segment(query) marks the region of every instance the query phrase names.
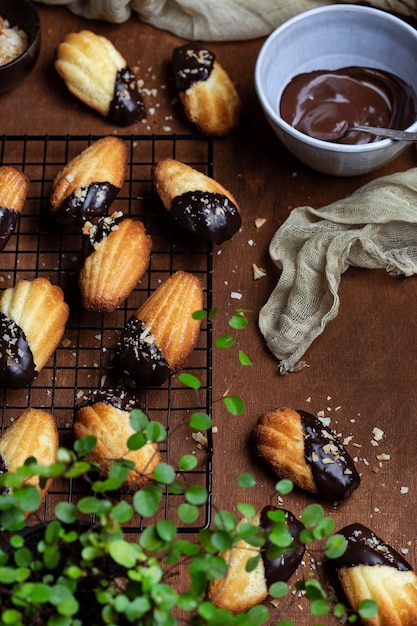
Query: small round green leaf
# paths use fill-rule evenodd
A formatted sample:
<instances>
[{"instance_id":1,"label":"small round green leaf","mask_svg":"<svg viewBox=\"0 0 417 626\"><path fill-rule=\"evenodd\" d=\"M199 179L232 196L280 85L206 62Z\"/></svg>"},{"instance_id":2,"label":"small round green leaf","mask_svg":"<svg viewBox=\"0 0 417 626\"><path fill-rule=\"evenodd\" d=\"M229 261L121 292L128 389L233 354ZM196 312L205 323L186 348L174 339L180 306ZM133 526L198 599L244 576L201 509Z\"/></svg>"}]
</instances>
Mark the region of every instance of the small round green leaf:
<instances>
[{"instance_id":1,"label":"small round green leaf","mask_svg":"<svg viewBox=\"0 0 417 626\"><path fill-rule=\"evenodd\" d=\"M328 558L333 559L338 558L344 554L347 548L347 540L342 534L336 534L329 538L328 538L325 544L325 553Z\"/></svg>"},{"instance_id":2,"label":"small round green leaf","mask_svg":"<svg viewBox=\"0 0 417 626\"><path fill-rule=\"evenodd\" d=\"M244 315L243 311L239 311L239 312L234 313L229 320L229 325L233 328L237 330L243 329L247 327L248 323L248 319Z\"/></svg>"},{"instance_id":3,"label":"small round green leaf","mask_svg":"<svg viewBox=\"0 0 417 626\"><path fill-rule=\"evenodd\" d=\"M212 422L210 416L205 413L201 412L194 412L190 417L189 426L197 430L207 430L211 428Z\"/></svg>"},{"instance_id":4,"label":"small round green leaf","mask_svg":"<svg viewBox=\"0 0 417 626\"><path fill-rule=\"evenodd\" d=\"M131 568L135 566L137 558L137 546L122 539L110 542L108 547L109 553L113 560L117 563L127 568Z\"/></svg>"},{"instance_id":5,"label":"small round green leaf","mask_svg":"<svg viewBox=\"0 0 417 626\"><path fill-rule=\"evenodd\" d=\"M178 506L178 513L179 517L184 523L189 524L194 522L198 519L199 511L198 507L191 504L183 503Z\"/></svg>"},{"instance_id":6,"label":"small round green leaf","mask_svg":"<svg viewBox=\"0 0 417 626\"><path fill-rule=\"evenodd\" d=\"M276 483L275 488L278 493L282 495L287 495L293 491L294 486L292 481L288 479L282 479Z\"/></svg>"},{"instance_id":7,"label":"small round green leaf","mask_svg":"<svg viewBox=\"0 0 417 626\"><path fill-rule=\"evenodd\" d=\"M74 522L77 518L77 510L75 506L71 503L67 502L59 502L55 507L55 514L57 518L61 521L69 524Z\"/></svg>"},{"instance_id":8,"label":"small round green leaf","mask_svg":"<svg viewBox=\"0 0 417 626\"><path fill-rule=\"evenodd\" d=\"M236 343L236 339L234 338L229 334L224 334L220 336L215 340L215 346L218 348L225 349L230 347Z\"/></svg>"},{"instance_id":9,"label":"small round green leaf","mask_svg":"<svg viewBox=\"0 0 417 626\"><path fill-rule=\"evenodd\" d=\"M247 473L241 473L238 477L238 485L243 488L252 488L256 486L256 480L255 476L251 473L245 472Z\"/></svg>"},{"instance_id":10,"label":"small round green leaf","mask_svg":"<svg viewBox=\"0 0 417 626\"><path fill-rule=\"evenodd\" d=\"M92 435L86 435L74 441L74 449L79 455L84 456L92 451L96 445L97 441L96 437ZM60 453L63 454L62 448Z\"/></svg>"},{"instance_id":11,"label":"small round green leaf","mask_svg":"<svg viewBox=\"0 0 417 626\"><path fill-rule=\"evenodd\" d=\"M134 507L137 512L144 517L150 517L157 512L162 498L162 493L160 488L155 485L146 485L135 493L133 500Z\"/></svg>"},{"instance_id":12,"label":"small round green leaf","mask_svg":"<svg viewBox=\"0 0 417 626\"><path fill-rule=\"evenodd\" d=\"M256 514L256 508L252 505L253 504L241 502L237 504L237 507L242 516L246 518L247 519L252 519Z\"/></svg>"},{"instance_id":13,"label":"small round green leaf","mask_svg":"<svg viewBox=\"0 0 417 626\"><path fill-rule=\"evenodd\" d=\"M324 516L324 509L320 504L314 503L307 506L304 510L301 516L301 520L305 526L310 527L314 527L319 524Z\"/></svg>"},{"instance_id":14,"label":"small round green leaf","mask_svg":"<svg viewBox=\"0 0 417 626\"><path fill-rule=\"evenodd\" d=\"M195 455L190 454L186 454L181 457L178 462L178 466L180 470L185 471L190 471L194 469L198 464L198 460Z\"/></svg>"},{"instance_id":15,"label":"small round green leaf","mask_svg":"<svg viewBox=\"0 0 417 626\"><path fill-rule=\"evenodd\" d=\"M187 387L197 390L201 387L201 381L195 376L189 373L183 372L178 375L178 380Z\"/></svg>"},{"instance_id":16,"label":"small round green leaf","mask_svg":"<svg viewBox=\"0 0 417 626\"><path fill-rule=\"evenodd\" d=\"M273 583L269 588L269 592L272 597L277 598L282 598L284 597L288 594L289 590L289 585L284 582L278 581L280 582Z\"/></svg>"},{"instance_id":17,"label":"small round green leaf","mask_svg":"<svg viewBox=\"0 0 417 626\"><path fill-rule=\"evenodd\" d=\"M166 463L161 462L154 468L153 473L154 479L158 482L164 484L170 484L175 480L176 473L172 466Z\"/></svg>"},{"instance_id":18,"label":"small round green leaf","mask_svg":"<svg viewBox=\"0 0 417 626\"><path fill-rule=\"evenodd\" d=\"M145 430L149 422L148 416L140 409L134 409L130 411L129 418L130 424L135 431L138 432Z\"/></svg>"},{"instance_id":19,"label":"small round green leaf","mask_svg":"<svg viewBox=\"0 0 417 626\"><path fill-rule=\"evenodd\" d=\"M361 618L368 619L375 617L378 611L378 606L376 602L370 599L368 599L363 601L359 604L358 613Z\"/></svg>"},{"instance_id":20,"label":"small round green leaf","mask_svg":"<svg viewBox=\"0 0 417 626\"><path fill-rule=\"evenodd\" d=\"M252 364L252 362L250 358L241 350L240 349L238 354L239 356L239 361L241 365L246 366L251 366Z\"/></svg>"},{"instance_id":21,"label":"small round green leaf","mask_svg":"<svg viewBox=\"0 0 417 626\"><path fill-rule=\"evenodd\" d=\"M236 395L231 395L233 396L228 396L223 399L226 408L232 415L237 416L243 413L244 409L244 403L241 397Z\"/></svg>"}]
</instances>

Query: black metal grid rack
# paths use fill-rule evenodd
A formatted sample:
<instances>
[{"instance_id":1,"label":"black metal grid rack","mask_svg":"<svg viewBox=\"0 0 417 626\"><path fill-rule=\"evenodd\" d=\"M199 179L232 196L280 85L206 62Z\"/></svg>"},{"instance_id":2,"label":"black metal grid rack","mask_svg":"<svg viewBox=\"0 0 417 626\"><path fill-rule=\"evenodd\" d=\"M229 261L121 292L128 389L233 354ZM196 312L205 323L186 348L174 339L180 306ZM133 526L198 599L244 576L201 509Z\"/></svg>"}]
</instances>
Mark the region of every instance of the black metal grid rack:
<instances>
[{"instance_id":1,"label":"black metal grid rack","mask_svg":"<svg viewBox=\"0 0 417 626\"><path fill-rule=\"evenodd\" d=\"M99 137L95 136L4 136L0 137L0 164L14 166L27 174L31 181L25 205L14 232L0 256L0 289L11 287L20 279L32 280L43 275L63 289L70 313L64 337L54 354L29 388L18 390L0 389L1 414L0 433L28 407L38 408L52 412L57 422L61 445L72 446L72 427L77 400L81 395L100 388L109 389L115 386L113 360L119 335L127 320L149 294L174 271L181 269L197 274L203 283L206 309L212 307L212 244L199 240L178 227L163 207L154 190L151 177L151 168L160 159L168 157L178 159L212 177L213 155L211 140L200 136L120 136L128 144L129 162L125 183L111 208L111 212L118 209L142 221L152 239L152 252L149 268L125 303L113 313L100 314L84 311L81 305L77 281L81 258L81 230L79 226L59 226L49 210L49 198L54 176L68 161ZM195 410L211 414L211 328L203 323L198 344L186 363L186 370L199 378L202 384L198 392L188 389L173 376L161 388L147 388L133 391L145 413L165 425L169 436L161 451L164 460L172 464L184 453L196 453L199 463L193 472L187 473L186 480L206 487L211 497L212 451L212 433L207 432L207 446L197 447L188 424L190 414ZM164 516L177 524L180 532L196 532L210 523L210 497L198 520L188 528L175 518L179 496L165 493ZM52 483L40 515L45 520L52 518L54 504L60 500L73 500L84 493L85 485L72 484L68 490ZM137 518L127 530L135 532L142 530L144 521Z\"/></svg>"}]
</instances>

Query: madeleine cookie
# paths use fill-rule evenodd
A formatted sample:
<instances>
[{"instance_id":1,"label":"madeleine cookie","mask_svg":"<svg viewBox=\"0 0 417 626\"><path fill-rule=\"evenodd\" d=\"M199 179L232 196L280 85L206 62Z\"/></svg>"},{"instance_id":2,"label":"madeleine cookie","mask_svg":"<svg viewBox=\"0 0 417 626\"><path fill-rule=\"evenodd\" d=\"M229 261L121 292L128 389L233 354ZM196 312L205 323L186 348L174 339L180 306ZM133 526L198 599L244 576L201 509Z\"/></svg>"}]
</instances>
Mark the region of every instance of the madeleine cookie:
<instances>
[{"instance_id":1,"label":"madeleine cookie","mask_svg":"<svg viewBox=\"0 0 417 626\"><path fill-rule=\"evenodd\" d=\"M304 528L303 524L289 511L284 511L288 531L292 538L292 545L279 556L270 556L273 544L269 538L273 522L269 516L270 512L276 511L275 507L266 506L255 521L266 532L266 539L261 551L261 558L254 570L247 571L246 566L248 559L256 555L256 548L241 540L222 555L228 565L228 570L225 578L211 580L208 589L208 599L218 607L227 609L235 613L244 612L265 600L268 595L268 589L274 582L286 582L296 570L302 559L306 547L299 540L300 533ZM241 523L248 521L244 518Z\"/></svg>"},{"instance_id":2,"label":"madeleine cookie","mask_svg":"<svg viewBox=\"0 0 417 626\"><path fill-rule=\"evenodd\" d=\"M153 292L127 323L121 335L119 350L119 360L124 373L137 385L152 386L162 385L171 373L175 373L183 367L185 361L197 342L201 320L193 319L192 314L203 307L203 290L200 280L192 274L183 271L179 271L172 275Z\"/></svg>"},{"instance_id":3,"label":"madeleine cookie","mask_svg":"<svg viewBox=\"0 0 417 626\"><path fill-rule=\"evenodd\" d=\"M110 312L115 310L129 295L146 270L149 264L151 247L151 239L147 234L142 222L127 217L120 211L116 211L110 216L102 217L95 226L90 222L86 223L83 230L85 242L84 250L85 258L79 277L79 283L84 309L102 312Z\"/></svg>"},{"instance_id":4,"label":"madeleine cookie","mask_svg":"<svg viewBox=\"0 0 417 626\"><path fill-rule=\"evenodd\" d=\"M158 162L152 169L152 176L156 190L164 205L171 215L183 228L204 239L219 244L231 238L239 230L241 223L240 208L233 195L212 178L177 160L167 158Z\"/></svg>"},{"instance_id":5,"label":"madeleine cookie","mask_svg":"<svg viewBox=\"0 0 417 626\"><path fill-rule=\"evenodd\" d=\"M377 604L378 608L377 614L371 618L362 618L363 623L369 626L411 626L417 624L417 576L405 559L394 549L377 536L368 528L360 524L352 524L337 532L344 536L347 542L347 548L343 555L335 559L329 559L326 563L327 568L338 577L342 589L353 610L357 611L361 602L368 599L374 600Z\"/></svg>"},{"instance_id":6,"label":"madeleine cookie","mask_svg":"<svg viewBox=\"0 0 417 626\"><path fill-rule=\"evenodd\" d=\"M57 174L54 180L50 200L50 210L60 223L66 224L85 221L102 215L107 212L111 204L119 192L124 182L127 165L127 147L124 141L116 137L108 136L96 141L90 145L68 162Z\"/></svg>"},{"instance_id":7,"label":"madeleine cookie","mask_svg":"<svg viewBox=\"0 0 417 626\"><path fill-rule=\"evenodd\" d=\"M126 126L146 118L146 109L135 77L121 54L107 38L96 34L88 30L83 30L77 33L69 33L58 46L56 53L55 68L67 86L70 92L87 105L120 126Z\"/></svg>"},{"instance_id":8,"label":"madeleine cookie","mask_svg":"<svg viewBox=\"0 0 417 626\"><path fill-rule=\"evenodd\" d=\"M3 250L15 228L18 218L23 208L26 198L30 181L27 175L12 166L0 166L0 251Z\"/></svg>"},{"instance_id":9,"label":"madeleine cookie","mask_svg":"<svg viewBox=\"0 0 417 626\"><path fill-rule=\"evenodd\" d=\"M22 280L13 287L5 289L0 295L0 385L13 388L21 388L30 384L45 365L62 338L69 313L69 308L64 299L63 293L60 287L53 285L46 278L40 277L32 281Z\"/></svg>"},{"instance_id":10,"label":"madeleine cookie","mask_svg":"<svg viewBox=\"0 0 417 626\"><path fill-rule=\"evenodd\" d=\"M241 99L229 76L216 59L215 55L205 47L192 43L177 47L173 50L172 61L176 86L186 115L191 122L195 124L202 133L210 135L224 136L236 129L239 123L241 110Z\"/></svg>"},{"instance_id":11,"label":"madeleine cookie","mask_svg":"<svg viewBox=\"0 0 417 626\"><path fill-rule=\"evenodd\" d=\"M135 466L129 473L124 485L125 489L137 489L146 483L152 480L152 474L155 467L161 460L157 444L149 441L137 450L128 450L127 441L135 432L129 422L129 411L135 407L135 401L127 398L125 392L113 391L93 393L90 397L84 398L83 406L79 407L76 412L76 419L74 425L74 431L76 438L91 435L97 438L97 443L94 449L88 455L89 460L97 464L102 474L107 475L114 461L122 458L132 462Z\"/></svg>"},{"instance_id":12,"label":"madeleine cookie","mask_svg":"<svg viewBox=\"0 0 417 626\"><path fill-rule=\"evenodd\" d=\"M252 432L256 452L280 477L289 479L302 489L318 495L325 499L340 501L347 499L360 484L360 478L352 459L334 433L325 426L321 421L305 411L295 411L289 408L280 408L262 415Z\"/></svg>"},{"instance_id":13,"label":"madeleine cookie","mask_svg":"<svg viewBox=\"0 0 417 626\"><path fill-rule=\"evenodd\" d=\"M51 413L42 410L27 408L18 418L4 433L0 438L0 472L3 465L3 471L14 472L23 465L28 458L34 457L39 464L50 465L56 462L56 456L58 448L58 432L54 418ZM49 486L49 481L41 487L37 477L28 477L27 482L38 487L43 498Z\"/></svg>"}]
</instances>

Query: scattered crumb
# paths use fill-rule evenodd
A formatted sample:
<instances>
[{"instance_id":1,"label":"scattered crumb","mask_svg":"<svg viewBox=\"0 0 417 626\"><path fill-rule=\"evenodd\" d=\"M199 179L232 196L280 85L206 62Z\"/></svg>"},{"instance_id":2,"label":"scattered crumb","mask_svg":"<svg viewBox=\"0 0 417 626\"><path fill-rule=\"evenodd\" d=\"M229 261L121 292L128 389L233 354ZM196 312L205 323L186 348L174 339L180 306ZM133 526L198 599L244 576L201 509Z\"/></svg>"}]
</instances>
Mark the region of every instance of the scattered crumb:
<instances>
[{"instance_id":1,"label":"scattered crumb","mask_svg":"<svg viewBox=\"0 0 417 626\"><path fill-rule=\"evenodd\" d=\"M260 228L261 227L265 224L266 220L266 218L257 218L254 223L256 228Z\"/></svg>"},{"instance_id":2,"label":"scattered crumb","mask_svg":"<svg viewBox=\"0 0 417 626\"><path fill-rule=\"evenodd\" d=\"M239 292L233 291L230 293L230 297L234 299L240 300L242 298L242 294Z\"/></svg>"},{"instance_id":3,"label":"scattered crumb","mask_svg":"<svg viewBox=\"0 0 417 626\"><path fill-rule=\"evenodd\" d=\"M377 427L375 427L372 432L374 437L375 442L376 441L381 441L384 435L384 431Z\"/></svg>"},{"instance_id":4,"label":"scattered crumb","mask_svg":"<svg viewBox=\"0 0 417 626\"><path fill-rule=\"evenodd\" d=\"M409 487L403 486L400 489L400 493L403 495L408 493L409 489Z\"/></svg>"},{"instance_id":5,"label":"scattered crumb","mask_svg":"<svg viewBox=\"0 0 417 626\"><path fill-rule=\"evenodd\" d=\"M266 271L262 268L261 268L254 263L252 265L253 274L253 278L254 280L258 280L267 275Z\"/></svg>"},{"instance_id":6,"label":"scattered crumb","mask_svg":"<svg viewBox=\"0 0 417 626\"><path fill-rule=\"evenodd\" d=\"M200 449L206 446L208 441L207 438L203 433L199 431L200 432L192 433L192 437L194 441L195 441L198 448Z\"/></svg>"}]
</instances>

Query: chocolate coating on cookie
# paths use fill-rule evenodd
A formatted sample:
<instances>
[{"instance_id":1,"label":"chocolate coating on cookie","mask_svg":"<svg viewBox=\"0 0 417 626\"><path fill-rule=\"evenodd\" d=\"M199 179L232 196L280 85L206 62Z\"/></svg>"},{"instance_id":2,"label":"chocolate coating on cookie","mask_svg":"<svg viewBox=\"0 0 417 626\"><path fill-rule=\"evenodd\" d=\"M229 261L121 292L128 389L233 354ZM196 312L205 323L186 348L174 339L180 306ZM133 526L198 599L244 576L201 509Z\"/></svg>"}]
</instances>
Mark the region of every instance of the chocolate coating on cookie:
<instances>
[{"instance_id":1,"label":"chocolate coating on cookie","mask_svg":"<svg viewBox=\"0 0 417 626\"><path fill-rule=\"evenodd\" d=\"M126 391L119 389L97 389L82 397L78 404L77 409L87 406L90 406L97 403L104 403L112 406L115 408L125 411L130 411L138 407L138 403L136 399L128 395Z\"/></svg>"},{"instance_id":2,"label":"chocolate coating on cookie","mask_svg":"<svg viewBox=\"0 0 417 626\"><path fill-rule=\"evenodd\" d=\"M103 215L108 209L117 195L120 189L108 182L102 182L100 183L93 183L73 192L66 198L62 202L56 214L58 221L62 224L70 224L76 222L84 222L95 217Z\"/></svg>"},{"instance_id":3,"label":"chocolate coating on cookie","mask_svg":"<svg viewBox=\"0 0 417 626\"><path fill-rule=\"evenodd\" d=\"M36 375L36 370L33 355L26 338L25 334L20 326L1 312L0 313L0 384L6 387L15 388L22 388L30 384L34 379Z\"/></svg>"},{"instance_id":4,"label":"chocolate coating on cookie","mask_svg":"<svg viewBox=\"0 0 417 626\"><path fill-rule=\"evenodd\" d=\"M120 340L119 360L125 374L137 384L147 386L160 386L166 381L171 371L161 351L156 345L154 339L145 322L139 320L136 316L132 316L126 325Z\"/></svg>"},{"instance_id":5,"label":"chocolate coating on cookie","mask_svg":"<svg viewBox=\"0 0 417 626\"><path fill-rule=\"evenodd\" d=\"M299 535L305 526L289 511L285 511L285 520L287 524L288 531L293 539L293 544L287 554L282 554L275 558L268 558L268 551L272 548L276 547L269 538L269 535L273 522L268 516L268 512L276 510L275 507L267 506L261 511L260 520L260 526L266 530L267 536L262 553L263 560L267 585L269 587L276 582L284 582L288 580L300 563L305 550L305 545L299 541Z\"/></svg>"},{"instance_id":6,"label":"chocolate coating on cookie","mask_svg":"<svg viewBox=\"0 0 417 626\"><path fill-rule=\"evenodd\" d=\"M347 499L360 485L360 477L357 471L353 460L333 433L324 426L317 418L305 411L299 410L304 431L304 450L306 462L310 465L316 487L320 496L324 498L339 501Z\"/></svg>"},{"instance_id":7,"label":"chocolate coating on cookie","mask_svg":"<svg viewBox=\"0 0 417 626\"><path fill-rule=\"evenodd\" d=\"M94 250L97 244L104 240L110 233L117 229L119 225L126 217L122 211L116 211L110 216L104 216L100 218L96 225L89 223L84 226L85 236L83 239L83 252L84 258L90 255Z\"/></svg>"},{"instance_id":8,"label":"chocolate coating on cookie","mask_svg":"<svg viewBox=\"0 0 417 626\"><path fill-rule=\"evenodd\" d=\"M0 207L0 252L4 248L13 232L19 216L19 212L13 209L9 209L4 207Z\"/></svg>"},{"instance_id":9,"label":"chocolate coating on cookie","mask_svg":"<svg viewBox=\"0 0 417 626\"><path fill-rule=\"evenodd\" d=\"M146 115L146 109L141 95L137 86L137 82L135 77L128 67L117 71L115 82L113 98L110 104L108 117L117 124L121 126L127 126L136 122L145 119Z\"/></svg>"},{"instance_id":10,"label":"chocolate coating on cookie","mask_svg":"<svg viewBox=\"0 0 417 626\"><path fill-rule=\"evenodd\" d=\"M176 86L179 91L185 91L191 87L195 82L207 80L213 69L215 56L212 52L201 46L187 44L174 48L172 59Z\"/></svg>"},{"instance_id":11,"label":"chocolate coating on cookie","mask_svg":"<svg viewBox=\"0 0 417 626\"><path fill-rule=\"evenodd\" d=\"M354 523L343 528L337 533L344 536L347 541L347 548L343 555L335 559L328 560L334 568L339 569L343 567L354 567L360 565L383 565L392 567L398 570L407 571L412 570L411 565L393 548L386 543L366 527L358 523Z\"/></svg>"},{"instance_id":12,"label":"chocolate coating on cookie","mask_svg":"<svg viewBox=\"0 0 417 626\"><path fill-rule=\"evenodd\" d=\"M175 197L171 203L170 214L180 223L183 228L204 239L219 244L231 238L239 229L241 225L241 219L240 214L235 204L223 194L203 191L189 191Z\"/></svg>"}]
</instances>

